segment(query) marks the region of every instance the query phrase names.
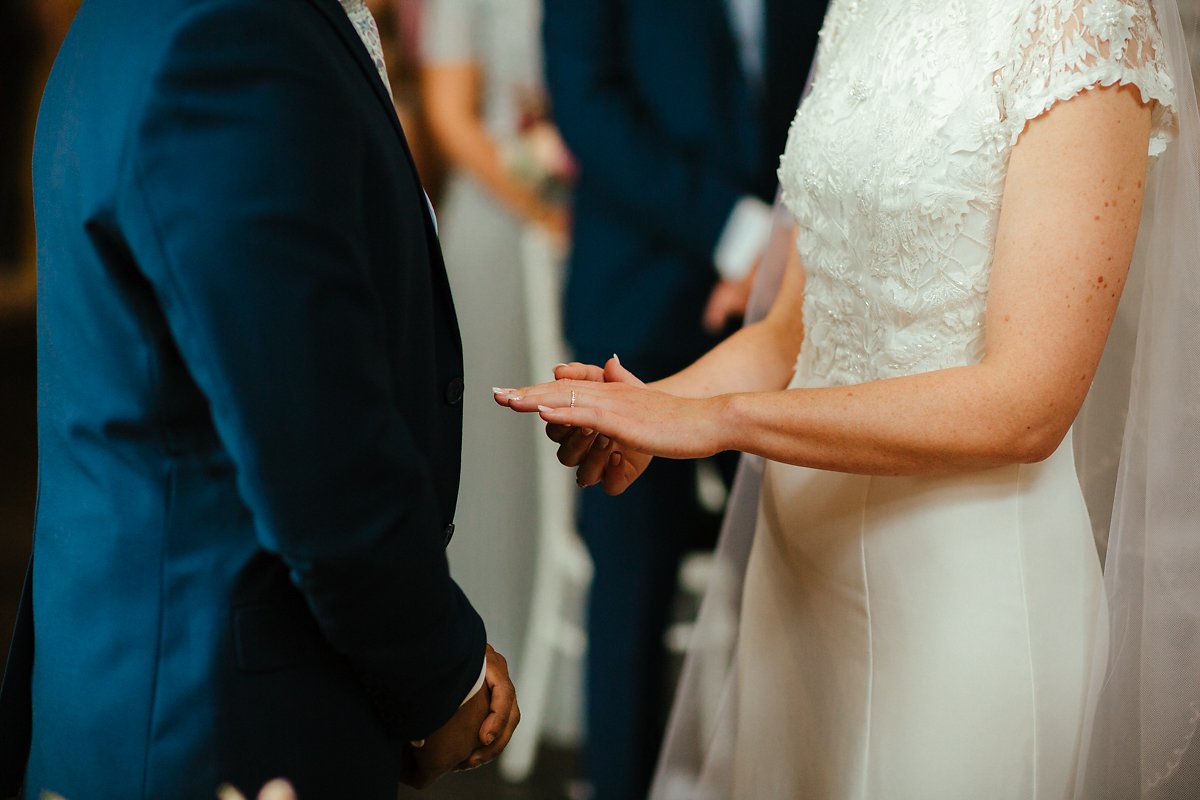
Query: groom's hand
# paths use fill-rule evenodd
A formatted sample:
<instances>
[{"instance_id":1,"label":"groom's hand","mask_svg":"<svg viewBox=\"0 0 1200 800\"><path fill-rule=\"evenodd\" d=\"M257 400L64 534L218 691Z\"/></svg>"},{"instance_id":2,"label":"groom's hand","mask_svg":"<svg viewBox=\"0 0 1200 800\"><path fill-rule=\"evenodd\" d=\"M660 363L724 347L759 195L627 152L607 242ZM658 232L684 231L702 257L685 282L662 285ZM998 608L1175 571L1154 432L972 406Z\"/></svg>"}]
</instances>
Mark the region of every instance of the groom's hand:
<instances>
[{"instance_id":1,"label":"groom's hand","mask_svg":"<svg viewBox=\"0 0 1200 800\"><path fill-rule=\"evenodd\" d=\"M509 675L506 659L489 644L486 653L485 688L490 697L488 714L479 727L476 748L466 760L457 766L461 769L473 769L496 759L508 744L520 720L521 714L517 702L515 688Z\"/></svg>"},{"instance_id":2,"label":"groom's hand","mask_svg":"<svg viewBox=\"0 0 1200 800\"><path fill-rule=\"evenodd\" d=\"M420 743L405 744L401 778L402 782L417 789L424 789L446 773L461 766L479 745L479 735L480 727L489 714L490 693L487 684L462 705L450 720Z\"/></svg>"}]
</instances>

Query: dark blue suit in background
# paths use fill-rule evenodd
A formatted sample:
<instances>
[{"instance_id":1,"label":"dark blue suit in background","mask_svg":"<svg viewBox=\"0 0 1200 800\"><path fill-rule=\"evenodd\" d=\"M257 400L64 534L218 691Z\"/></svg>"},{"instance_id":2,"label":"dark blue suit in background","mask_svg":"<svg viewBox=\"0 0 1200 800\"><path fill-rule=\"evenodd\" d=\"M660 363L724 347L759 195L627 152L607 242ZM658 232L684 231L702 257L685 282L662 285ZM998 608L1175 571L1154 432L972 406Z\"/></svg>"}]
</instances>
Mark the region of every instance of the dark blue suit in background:
<instances>
[{"instance_id":1,"label":"dark blue suit in background","mask_svg":"<svg viewBox=\"0 0 1200 800\"><path fill-rule=\"evenodd\" d=\"M444 550L458 489L463 386L460 340L436 236L399 124L375 68L337 0L86 0L56 62L41 109L34 164L39 253L39 385L40 491L34 548L32 730L26 792L49 789L71 798L211 798L222 780L253 790L277 774L292 778L302 798L395 798L403 741L425 736L448 720L479 675L485 648L483 624L450 577Z\"/></svg>"},{"instance_id":2,"label":"dark blue suit in background","mask_svg":"<svg viewBox=\"0 0 1200 800\"><path fill-rule=\"evenodd\" d=\"M764 0L763 81L755 86L742 69L726 0L546 0L544 15L545 61L556 121L581 166L564 314L566 333L578 360L602 364L615 350L625 365L647 381L681 370L717 342L700 327L703 308L717 278L712 256L737 199L751 194L771 203L776 190L776 168L811 62L826 3L807 0ZM657 752L663 706L663 636L679 560L707 524L697 506L693 463L659 460L620 498L608 498L595 488L583 494L579 524L596 566L589 607L588 704L588 765L597 800L631 800L643 796Z\"/></svg>"}]
</instances>

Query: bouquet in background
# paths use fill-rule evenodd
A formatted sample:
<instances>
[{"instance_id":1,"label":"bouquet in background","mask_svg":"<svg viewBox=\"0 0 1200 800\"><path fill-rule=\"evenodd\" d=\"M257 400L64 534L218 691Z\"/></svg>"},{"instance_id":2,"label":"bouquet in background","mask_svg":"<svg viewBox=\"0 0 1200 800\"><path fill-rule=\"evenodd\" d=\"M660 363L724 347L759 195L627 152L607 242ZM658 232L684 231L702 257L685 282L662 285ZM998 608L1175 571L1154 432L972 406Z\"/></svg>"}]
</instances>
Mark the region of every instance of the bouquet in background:
<instances>
[{"instance_id":1,"label":"bouquet in background","mask_svg":"<svg viewBox=\"0 0 1200 800\"><path fill-rule=\"evenodd\" d=\"M571 188L578 175L578 165L566 146L550 117L543 92L526 87L518 88L517 120L514 134L501 144L501 157L506 168L517 181L529 189L546 205L565 209L569 204Z\"/></svg>"}]
</instances>

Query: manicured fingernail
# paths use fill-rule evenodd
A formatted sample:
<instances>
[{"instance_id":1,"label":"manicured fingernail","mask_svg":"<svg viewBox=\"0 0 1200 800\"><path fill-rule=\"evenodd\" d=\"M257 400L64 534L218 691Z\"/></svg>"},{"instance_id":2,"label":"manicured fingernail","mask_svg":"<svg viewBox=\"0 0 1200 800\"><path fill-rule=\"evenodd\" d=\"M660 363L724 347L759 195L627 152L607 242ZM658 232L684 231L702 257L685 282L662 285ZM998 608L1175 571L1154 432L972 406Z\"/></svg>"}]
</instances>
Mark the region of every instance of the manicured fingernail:
<instances>
[{"instance_id":1,"label":"manicured fingernail","mask_svg":"<svg viewBox=\"0 0 1200 800\"><path fill-rule=\"evenodd\" d=\"M556 409L547 406L541 405L537 405L539 412L545 413L552 413L556 412Z\"/></svg>"},{"instance_id":2,"label":"manicured fingernail","mask_svg":"<svg viewBox=\"0 0 1200 800\"><path fill-rule=\"evenodd\" d=\"M410 742L411 746L415 748L419 749L424 747L426 743L426 739L420 739L418 740L414 740Z\"/></svg>"},{"instance_id":3,"label":"manicured fingernail","mask_svg":"<svg viewBox=\"0 0 1200 800\"><path fill-rule=\"evenodd\" d=\"M486 743L489 745L495 741L496 737L496 733L490 733L486 738Z\"/></svg>"},{"instance_id":4,"label":"manicured fingernail","mask_svg":"<svg viewBox=\"0 0 1200 800\"><path fill-rule=\"evenodd\" d=\"M560 367L565 367L569 366L569 364L560 362L555 365L555 369L559 368Z\"/></svg>"},{"instance_id":5,"label":"manicured fingernail","mask_svg":"<svg viewBox=\"0 0 1200 800\"><path fill-rule=\"evenodd\" d=\"M620 360L617 354L615 352L612 357L619 364L620 364Z\"/></svg>"},{"instance_id":6,"label":"manicured fingernail","mask_svg":"<svg viewBox=\"0 0 1200 800\"><path fill-rule=\"evenodd\" d=\"M622 454L618 452L614 452L610 458L610 463L613 468L620 466L622 459Z\"/></svg>"},{"instance_id":7,"label":"manicured fingernail","mask_svg":"<svg viewBox=\"0 0 1200 800\"><path fill-rule=\"evenodd\" d=\"M601 449L607 449L612 443L611 439L601 433L595 440L595 446Z\"/></svg>"},{"instance_id":8,"label":"manicured fingernail","mask_svg":"<svg viewBox=\"0 0 1200 800\"><path fill-rule=\"evenodd\" d=\"M589 428L582 428L580 432L585 436L590 436L595 432Z\"/></svg>"},{"instance_id":9,"label":"manicured fingernail","mask_svg":"<svg viewBox=\"0 0 1200 800\"><path fill-rule=\"evenodd\" d=\"M507 388L493 387L492 390L495 395L515 393L515 390L511 388Z\"/></svg>"}]
</instances>

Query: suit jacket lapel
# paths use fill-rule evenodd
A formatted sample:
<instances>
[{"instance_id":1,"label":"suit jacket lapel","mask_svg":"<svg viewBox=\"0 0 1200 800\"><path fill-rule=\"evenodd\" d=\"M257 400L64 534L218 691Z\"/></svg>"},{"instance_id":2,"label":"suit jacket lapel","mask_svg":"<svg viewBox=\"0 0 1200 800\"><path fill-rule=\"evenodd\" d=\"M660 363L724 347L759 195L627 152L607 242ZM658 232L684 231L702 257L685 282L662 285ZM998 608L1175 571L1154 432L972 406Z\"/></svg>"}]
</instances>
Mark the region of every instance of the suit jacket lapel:
<instances>
[{"instance_id":1,"label":"suit jacket lapel","mask_svg":"<svg viewBox=\"0 0 1200 800\"><path fill-rule=\"evenodd\" d=\"M382 82L379 72L349 18L336 0L309 0L328 20L356 62L382 106L382 110L386 115L400 140L406 157L413 172L419 178L416 165L398 117L390 94ZM425 211L428 229L437 241L436 227L428 210Z\"/></svg>"},{"instance_id":2,"label":"suit jacket lapel","mask_svg":"<svg viewBox=\"0 0 1200 800\"><path fill-rule=\"evenodd\" d=\"M379 72L349 18L336 0L309 0L328 20L358 64L364 78L372 87L399 139L405 155L417 183L417 189L421 190L419 173L395 109L391 96L382 82ZM431 268L444 302L455 322L454 326L458 351L461 355L462 348L448 280L435 224L426 197L421 203L427 238L429 242Z\"/></svg>"},{"instance_id":3,"label":"suit jacket lapel","mask_svg":"<svg viewBox=\"0 0 1200 800\"><path fill-rule=\"evenodd\" d=\"M391 97L382 82L376 67L349 18L336 0L308 0L324 14L356 61L372 88L377 98L382 104L397 133L404 139Z\"/></svg>"}]
</instances>

